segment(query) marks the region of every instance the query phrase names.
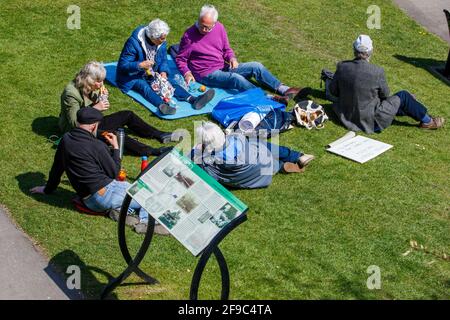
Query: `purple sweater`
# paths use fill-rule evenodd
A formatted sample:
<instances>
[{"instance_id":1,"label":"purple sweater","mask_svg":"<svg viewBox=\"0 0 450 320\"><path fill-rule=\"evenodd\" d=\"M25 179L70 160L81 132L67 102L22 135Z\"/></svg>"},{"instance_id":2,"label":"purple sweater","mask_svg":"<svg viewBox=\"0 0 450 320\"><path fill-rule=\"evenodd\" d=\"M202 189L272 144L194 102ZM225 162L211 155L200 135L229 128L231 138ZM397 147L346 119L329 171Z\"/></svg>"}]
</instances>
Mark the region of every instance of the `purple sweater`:
<instances>
[{"instance_id":1,"label":"purple sweater","mask_svg":"<svg viewBox=\"0 0 450 320\"><path fill-rule=\"evenodd\" d=\"M198 80L217 70L222 70L225 66L225 61L229 62L234 56L234 52L230 47L226 31L223 25L218 21L212 30L204 36L200 33L195 25L186 30L181 40L179 50L176 60L177 67L184 76L190 70L197 81Z\"/></svg>"}]
</instances>

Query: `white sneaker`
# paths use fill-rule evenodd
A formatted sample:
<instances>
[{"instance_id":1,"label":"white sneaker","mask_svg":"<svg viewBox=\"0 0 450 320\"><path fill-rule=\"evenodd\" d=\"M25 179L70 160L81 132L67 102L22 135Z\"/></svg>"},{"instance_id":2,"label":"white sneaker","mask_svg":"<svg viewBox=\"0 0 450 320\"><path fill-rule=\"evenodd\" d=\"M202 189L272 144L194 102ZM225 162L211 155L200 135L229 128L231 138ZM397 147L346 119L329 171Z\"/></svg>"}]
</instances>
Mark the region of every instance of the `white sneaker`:
<instances>
[{"instance_id":1,"label":"white sneaker","mask_svg":"<svg viewBox=\"0 0 450 320\"><path fill-rule=\"evenodd\" d=\"M307 166L311 161L315 159L315 157L314 155L304 154L299 158L298 162L300 167L303 168Z\"/></svg>"}]
</instances>

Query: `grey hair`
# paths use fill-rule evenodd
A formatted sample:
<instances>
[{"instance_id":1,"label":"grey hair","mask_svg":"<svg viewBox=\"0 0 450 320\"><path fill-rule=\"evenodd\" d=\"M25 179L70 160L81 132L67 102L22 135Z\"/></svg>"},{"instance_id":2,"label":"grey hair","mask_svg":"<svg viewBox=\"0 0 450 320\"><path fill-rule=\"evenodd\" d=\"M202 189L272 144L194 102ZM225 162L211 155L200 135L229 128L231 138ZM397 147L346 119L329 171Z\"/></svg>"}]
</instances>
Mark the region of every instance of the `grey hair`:
<instances>
[{"instance_id":1,"label":"grey hair","mask_svg":"<svg viewBox=\"0 0 450 320\"><path fill-rule=\"evenodd\" d=\"M147 27L146 28L146 36L151 39L158 39L162 37L160 36L167 35L168 35L170 31L170 28L167 23L159 19L154 19L156 20L151 21Z\"/></svg>"},{"instance_id":2,"label":"grey hair","mask_svg":"<svg viewBox=\"0 0 450 320\"><path fill-rule=\"evenodd\" d=\"M226 140L225 139L225 134L219 126L214 123L210 122L202 122L202 125L197 127L195 131L197 139L199 139L205 149L205 151L209 153L215 150L221 149L224 145Z\"/></svg>"},{"instance_id":3,"label":"grey hair","mask_svg":"<svg viewBox=\"0 0 450 320\"><path fill-rule=\"evenodd\" d=\"M368 61L370 60L371 56L372 56L373 50L365 52L361 52L355 49L354 50L354 55L356 59L362 59Z\"/></svg>"},{"instance_id":4,"label":"grey hair","mask_svg":"<svg viewBox=\"0 0 450 320\"><path fill-rule=\"evenodd\" d=\"M212 5L207 4L203 6L200 11L199 18L200 19L208 14L211 15L215 23L218 19L218 12L216 8Z\"/></svg>"},{"instance_id":5,"label":"grey hair","mask_svg":"<svg viewBox=\"0 0 450 320\"><path fill-rule=\"evenodd\" d=\"M99 82L104 80L106 76L106 70L102 63L95 61L91 61L84 66L78 73L75 78L75 85L79 90L83 90L83 93L87 95L91 93L95 82Z\"/></svg>"}]
</instances>

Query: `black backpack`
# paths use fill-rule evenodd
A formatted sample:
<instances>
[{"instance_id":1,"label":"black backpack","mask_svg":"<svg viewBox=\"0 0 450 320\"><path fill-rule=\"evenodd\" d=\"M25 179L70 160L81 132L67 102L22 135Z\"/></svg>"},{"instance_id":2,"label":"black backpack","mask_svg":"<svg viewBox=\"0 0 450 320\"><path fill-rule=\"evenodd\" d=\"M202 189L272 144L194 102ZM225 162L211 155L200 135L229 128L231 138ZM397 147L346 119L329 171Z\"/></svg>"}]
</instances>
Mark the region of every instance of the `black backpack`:
<instances>
[{"instance_id":1,"label":"black backpack","mask_svg":"<svg viewBox=\"0 0 450 320\"><path fill-rule=\"evenodd\" d=\"M338 98L331 94L329 87L334 77L334 73L326 69L322 69L321 74L321 82L320 87L322 88L323 81L325 84L325 91L326 99L332 102L337 102L338 100Z\"/></svg>"}]
</instances>

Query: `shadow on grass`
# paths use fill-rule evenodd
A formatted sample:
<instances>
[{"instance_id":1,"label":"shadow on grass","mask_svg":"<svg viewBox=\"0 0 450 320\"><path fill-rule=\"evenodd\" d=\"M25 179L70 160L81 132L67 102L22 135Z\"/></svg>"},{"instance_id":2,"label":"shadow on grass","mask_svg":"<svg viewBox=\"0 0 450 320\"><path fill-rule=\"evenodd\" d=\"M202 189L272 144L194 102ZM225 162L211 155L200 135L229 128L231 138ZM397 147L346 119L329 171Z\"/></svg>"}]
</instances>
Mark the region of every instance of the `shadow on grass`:
<instances>
[{"instance_id":1,"label":"shadow on grass","mask_svg":"<svg viewBox=\"0 0 450 320\"><path fill-rule=\"evenodd\" d=\"M343 126L335 112L333 108L333 104L324 104L323 107L330 121L331 121L335 124L346 129L345 126ZM404 118L409 118L406 116L402 117L398 116L395 117L391 125L397 126L412 127L418 127L417 123L415 124L404 121L400 121L399 119ZM380 133L382 132L377 132Z\"/></svg>"},{"instance_id":2,"label":"shadow on grass","mask_svg":"<svg viewBox=\"0 0 450 320\"><path fill-rule=\"evenodd\" d=\"M40 117L33 120L32 125L32 131L37 134L46 138L47 138L52 135L60 135L60 133L58 125L58 118L54 116L49 116L45 117Z\"/></svg>"},{"instance_id":3,"label":"shadow on grass","mask_svg":"<svg viewBox=\"0 0 450 320\"><path fill-rule=\"evenodd\" d=\"M327 100L325 92L325 89L311 89L311 91L308 96L318 99Z\"/></svg>"},{"instance_id":4,"label":"shadow on grass","mask_svg":"<svg viewBox=\"0 0 450 320\"><path fill-rule=\"evenodd\" d=\"M415 124L414 124L404 121L399 121L398 119L394 119L391 125L397 126L412 127L416 127L417 129L418 125L417 123Z\"/></svg>"},{"instance_id":5,"label":"shadow on grass","mask_svg":"<svg viewBox=\"0 0 450 320\"><path fill-rule=\"evenodd\" d=\"M108 281L112 280L114 276L101 269L93 266L89 266L73 251L68 249L59 253L50 259L49 263L45 270L47 273L70 299L98 299L106 283L102 283L97 279L96 274L106 277ZM75 277L77 272L70 268L72 266L78 267L80 271L80 276L79 280L80 290L76 289L69 289L69 285L75 285L77 281ZM117 300L117 296L113 293L111 293L108 298L112 300ZM55 271L59 274L55 277Z\"/></svg>"},{"instance_id":6,"label":"shadow on grass","mask_svg":"<svg viewBox=\"0 0 450 320\"><path fill-rule=\"evenodd\" d=\"M333 107L333 103L328 103L322 105L324 109L327 116L328 116L329 120L330 121L337 125L343 127L343 126L340 120L335 112Z\"/></svg>"},{"instance_id":7,"label":"shadow on grass","mask_svg":"<svg viewBox=\"0 0 450 320\"><path fill-rule=\"evenodd\" d=\"M70 200L74 197L75 193L62 188L57 188L54 194L48 195L31 194L30 189L36 186L43 186L46 182L44 173L38 172L26 172L28 173L23 173L16 176L20 190L26 195L40 202L56 207L73 210L73 206ZM67 181L62 181L61 184L70 185Z\"/></svg>"},{"instance_id":8,"label":"shadow on grass","mask_svg":"<svg viewBox=\"0 0 450 320\"><path fill-rule=\"evenodd\" d=\"M414 66L425 70L435 77L437 79L446 84L450 86L450 79L445 80L445 78L438 70L442 69L442 72L445 67L446 61L427 58L411 57L395 54L394 57L399 60L405 62Z\"/></svg>"}]
</instances>

